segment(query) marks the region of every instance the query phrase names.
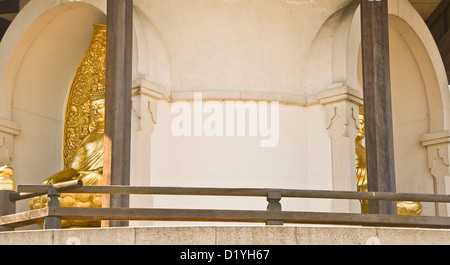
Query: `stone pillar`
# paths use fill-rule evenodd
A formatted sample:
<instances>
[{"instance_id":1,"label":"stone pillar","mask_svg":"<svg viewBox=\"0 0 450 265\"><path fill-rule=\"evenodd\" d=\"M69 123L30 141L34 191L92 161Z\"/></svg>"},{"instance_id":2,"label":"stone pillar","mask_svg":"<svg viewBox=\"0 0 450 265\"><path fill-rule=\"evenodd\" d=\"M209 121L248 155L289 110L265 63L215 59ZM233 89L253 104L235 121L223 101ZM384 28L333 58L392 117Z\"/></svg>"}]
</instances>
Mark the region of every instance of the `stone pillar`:
<instances>
[{"instance_id":1,"label":"stone pillar","mask_svg":"<svg viewBox=\"0 0 450 265\"><path fill-rule=\"evenodd\" d=\"M362 96L362 92L351 88L343 84L335 84L328 90L318 93L318 100L325 108L327 127L331 140L333 186L333 190L346 191L357 191L356 174L356 165L355 140L357 132L360 127L359 118L359 106L363 104ZM332 200L332 212L360 212L360 208L359 201L337 200Z\"/></svg>"},{"instance_id":2,"label":"stone pillar","mask_svg":"<svg viewBox=\"0 0 450 265\"><path fill-rule=\"evenodd\" d=\"M132 97L133 105L133 114L132 127L135 131L133 132L134 138L132 144L133 148L132 153L132 173L131 186L151 186L151 157L152 147L151 149L152 134L158 121L157 118L157 105L159 100L166 98L166 90L147 80L138 80L133 83ZM147 208L152 207L152 196L148 195L133 195L130 199L130 207L137 208ZM139 225L152 225L148 222L139 222Z\"/></svg>"},{"instance_id":3,"label":"stone pillar","mask_svg":"<svg viewBox=\"0 0 450 265\"><path fill-rule=\"evenodd\" d=\"M157 122L157 107L158 101L166 97L166 90L149 81L143 80L138 80L133 83L133 91L132 95L133 103L133 114L136 118L137 124L132 128L137 128L135 133L134 150L134 164L133 185L141 185L148 186L150 185L151 141L151 137Z\"/></svg>"},{"instance_id":4,"label":"stone pillar","mask_svg":"<svg viewBox=\"0 0 450 265\"><path fill-rule=\"evenodd\" d=\"M450 194L450 159L449 161L450 153L450 130L423 135L421 140L423 146L427 147L428 151L428 162L431 173L434 179L434 190L435 194ZM448 216L449 210L450 207L446 204L440 203L436 203L436 216Z\"/></svg>"},{"instance_id":5,"label":"stone pillar","mask_svg":"<svg viewBox=\"0 0 450 265\"><path fill-rule=\"evenodd\" d=\"M18 124L12 121L1 119L0 120L0 166L7 165L11 164L11 160L13 156L13 150L14 136L20 135L19 134L20 130Z\"/></svg>"}]
</instances>

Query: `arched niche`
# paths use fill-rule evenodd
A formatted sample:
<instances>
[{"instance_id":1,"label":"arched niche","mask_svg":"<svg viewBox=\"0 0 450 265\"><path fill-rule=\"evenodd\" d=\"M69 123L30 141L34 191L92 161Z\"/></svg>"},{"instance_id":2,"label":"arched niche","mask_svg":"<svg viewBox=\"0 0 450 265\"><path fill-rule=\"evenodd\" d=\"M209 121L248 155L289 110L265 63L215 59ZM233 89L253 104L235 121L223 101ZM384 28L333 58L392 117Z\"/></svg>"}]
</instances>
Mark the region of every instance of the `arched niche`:
<instances>
[{"instance_id":1,"label":"arched niche","mask_svg":"<svg viewBox=\"0 0 450 265\"><path fill-rule=\"evenodd\" d=\"M16 122L20 127L20 134L14 137L14 155L10 163L16 169L16 180L20 183L39 183L52 174L60 170L62 166L62 142L66 100L76 70L89 45L93 32L93 24L106 24L106 14L101 10L103 1L73 2L55 3L55 1L39 0L32 0L27 5L18 15L8 31L0 49L0 56L5 59L0 66L1 81L0 94L0 116L4 119Z\"/></svg>"},{"instance_id":2,"label":"arched niche","mask_svg":"<svg viewBox=\"0 0 450 265\"><path fill-rule=\"evenodd\" d=\"M449 114L450 96L444 66L436 44L424 21L410 3L406 0L390 0L389 5L389 19L390 35L392 96L397 184L398 192L420 192L431 193L436 192L430 170L429 162L430 158L426 148L422 144L423 135L431 134L439 132L448 131L450 119ZM334 84L343 84L362 91L361 24L360 10L358 1L354 1L350 4L332 15L322 26L311 46L309 56L309 61L310 68L306 74L306 85L312 95L327 89ZM424 215L434 215L434 205L431 204L425 204Z\"/></svg>"},{"instance_id":3,"label":"arched niche","mask_svg":"<svg viewBox=\"0 0 450 265\"><path fill-rule=\"evenodd\" d=\"M40 0L31 0L17 16L0 44L0 115L0 134L3 128L9 132L16 143L8 143L10 154L14 145L15 149L11 164L16 170L16 180L20 183L38 183L51 174L60 170L62 166L62 136L66 102L72 80L79 64L88 47L93 31L93 23L106 24L106 0L66 1ZM170 85L170 68L165 48L160 38L159 33L150 20L136 5L134 9L133 56L133 80L145 80L137 83L153 84L166 90Z\"/></svg>"},{"instance_id":4,"label":"arched niche","mask_svg":"<svg viewBox=\"0 0 450 265\"><path fill-rule=\"evenodd\" d=\"M311 95L327 89L329 85L342 82L353 88L361 90L360 57L361 32L360 23L360 11L358 1L354 1L347 6L333 14L323 25L317 34L309 50L308 59L308 69L305 75L305 84ZM415 58L423 78L430 110L430 132L436 132L450 129L450 94L445 76L445 69L436 44L424 21L410 3L405 0L391 0L389 4L389 24L401 34Z\"/></svg>"}]
</instances>

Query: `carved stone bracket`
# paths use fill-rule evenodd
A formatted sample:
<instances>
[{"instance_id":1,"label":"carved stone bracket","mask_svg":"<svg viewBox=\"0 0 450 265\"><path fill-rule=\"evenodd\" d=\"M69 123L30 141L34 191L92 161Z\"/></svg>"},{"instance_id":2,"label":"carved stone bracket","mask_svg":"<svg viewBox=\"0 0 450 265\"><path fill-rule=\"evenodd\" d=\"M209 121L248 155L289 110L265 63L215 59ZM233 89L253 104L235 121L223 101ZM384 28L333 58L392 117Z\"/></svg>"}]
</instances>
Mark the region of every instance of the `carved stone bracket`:
<instances>
[{"instance_id":1,"label":"carved stone bracket","mask_svg":"<svg viewBox=\"0 0 450 265\"><path fill-rule=\"evenodd\" d=\"M356 167L355 140L357 132L360 127L359 118L359 106L363 105L363 97L362 92L349 87L341 83L330 86L328 90L319 93L317 97L320 103L325 107L326 125L331 139L333 186L333 190L340 190L353 191L357 189L356 178ZM357 202L340 200L334 200L332 203L332 210L338 212L356 212L360 211L360 207Z\"/></svg>"},{"instance_id":2,"label":"carved stone bracket","mask_svg":"<svg viewBox=\"0 0 450 265\"><path fill-rule=\"evenodd\" d=\"M132 127L137 129L132 134L133 143L132 144L132 163L131 174L133 177L131 180L131 185L142 186L147 186L151 185L151 143L153 131L158 123L158 100L169 100L166 90L147 80L142 79L133 82L132 96L133 106L133 116L132 123L134 123ZM147 208L152 206L153 200L153 196L133 196L130 200L130 206L138 208ZM144 222L139 225L151 225L151 222Z\"/></svg>"},{"instance_id":3,"label":"carved stone bracket","mask_svg":"<svg viewBox=\"0 0 450 265\"><path fill-rule=\"evenodd\" d=\"M450 147L450 130L446 130L448 131L443 131L424 135L421 137L422 145L428 148L428 162L431 174L434 178L434 189L436 194L450 194ZM436 204L436 216L448 216L449 211L447 204Z\"/></svg>"},{"instance_id":4,"label":"carved stone bracket","mask_svg":"<svg viewBox=\"0 0 450 265\"><path fill-rule=\"evenodd\" d=\"M138 130L148 130L153 131L153 127L157 124L157 101L163 99L167 99L167 94L166 90L147 80L141 79L133 82L133 89L132 93L133 101L133 111L137 116L139 123Z\"/></svg>"},{"instance_id":5,"label":"carved stone bracket","mask_svg":"<svg viewBox=\"0 0 450 265\"><path fill-rule=\"evenodd\" d=\"M19 135L20 131L19 125L16 123L12 121L3 119L0 119L0 164L3 165L8 165L10 164L13 157L14 137L15 136Z\"/></svg>"}]
</instances>

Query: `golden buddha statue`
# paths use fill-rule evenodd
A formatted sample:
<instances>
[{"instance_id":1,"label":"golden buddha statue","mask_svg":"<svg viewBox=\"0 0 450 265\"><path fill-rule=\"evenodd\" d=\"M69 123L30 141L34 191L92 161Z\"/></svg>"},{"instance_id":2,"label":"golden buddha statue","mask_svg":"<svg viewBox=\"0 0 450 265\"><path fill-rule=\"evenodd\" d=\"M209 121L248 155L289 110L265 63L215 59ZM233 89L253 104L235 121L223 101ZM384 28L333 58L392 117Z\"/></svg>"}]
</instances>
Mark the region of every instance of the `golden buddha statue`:
<instances>
[{"instance_id":1,"label":"golden buddha statue","mask_svg":"<svg viewBox=\"0 0 450 265\"><path fill-rule=\"evenodd\" d=\"M355 140L356 157L357 181L357 190L360 192L368 192L367 177L366 151L365 147L363 145L363 141L365 137L365 130L364 111L363 107L360 107L360 113L359 117L360 123L360 128L357 133L357 136ZM368 200L360 200L361 206L361 213L369 213L369 205Z\"/></svg>"},{"instance_id":2,"label":"golden buddha statue","mask_svg":"<svg viewBox=\"0 0 450 265\"><path fill-rule=\"evenodd\" d=\"M360 108L360 113L359 117L360 121L360 128L358 131L357 136L355 140L356 158L357 180L357 190L361 192L368 192L367 177L366 150L363 144L363 141L365 137L365 124L364 109L362 105ZM422 206L420 202L401 201L397 203L397 209L398 215L413 215L420 216L422 213ZM361 213L365 214L369 214L369 205L368 200L360 200L361 206Z\"/></svg>"},{"instance_id":3,"label":"golden buddha statue","mask_svg":"<svg viewBox=\"0 0 450 265\"><path fill-rule=\"evenodd\" d=\"M397 207L398 215L404 215L417 216L421 216L422 214L422 205L420 202L406 201L401 201L397 203Z\"/></svg>"},{"instance_id":4,"label":"golden buddha statue","mask_svg":"<svg viewBox=\"0 0 450 265\"><path fill-rule=\"evenodd\" d=\"M73 80L67 104L64 131L64 170L53 175L45 180L43 184L48 185L81 179L84 185L102 185L103 167L104 132L105 97L106 41L106 25L94 25L94 34L90 45L81 63ZM80 207L84 208L97 207L102 207L102 194L69 194L61 194L59 199L61 207ZM101 221L63 220L61 228L100 227ZM29 204L31 210L47 207L48 195L32 198Z\"/></svg>"}]
</instances>

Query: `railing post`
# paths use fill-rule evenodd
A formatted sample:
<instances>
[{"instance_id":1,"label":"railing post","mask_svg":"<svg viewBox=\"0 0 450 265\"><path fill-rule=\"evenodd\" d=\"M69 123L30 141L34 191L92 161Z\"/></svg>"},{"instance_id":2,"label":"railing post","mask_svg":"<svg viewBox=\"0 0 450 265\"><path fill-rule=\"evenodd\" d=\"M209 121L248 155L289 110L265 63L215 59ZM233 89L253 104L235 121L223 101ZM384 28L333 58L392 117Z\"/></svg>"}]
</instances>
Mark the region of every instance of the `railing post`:
<instances>
[{"instance_id":1,"label":"railing post","mask_svg":"<svg viewBox=\"0 0 450 265\"><path fill-rule=\"evenodd\" d=\"M50 210L52 208L56 208L60 207L59 196L60 198L60 193L53 186L48 189L48 195L50 199L47 206ZM46 217L44 221L44 228L45 230L50 229L61 229L61 223L62 219L61 217L53 216L49 216L51 217Z\"/></svg>"},{"instance_id":2,"label":"railing post","mask_svg":"<svg viewBox=\"0 0 450 265\"><path fill-rule=\"evenodd\" d=\"M282 210L282 206L280 202L282 197L282 193L279 191L269 191L267 196L267 200L269 203L267 207L267 211L270 212L281 212ZM267 220L266 225L276 226L277 225L284 225L284 222L281 220Z\"/></svg>"}]
</instances>

